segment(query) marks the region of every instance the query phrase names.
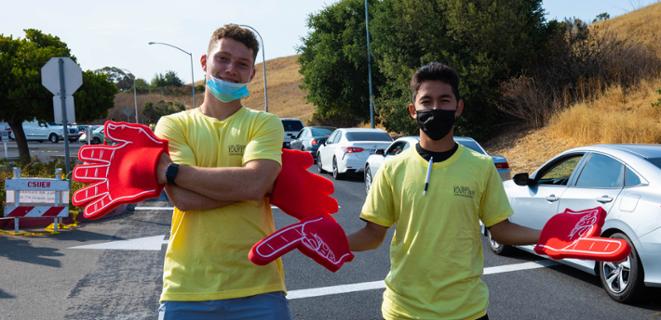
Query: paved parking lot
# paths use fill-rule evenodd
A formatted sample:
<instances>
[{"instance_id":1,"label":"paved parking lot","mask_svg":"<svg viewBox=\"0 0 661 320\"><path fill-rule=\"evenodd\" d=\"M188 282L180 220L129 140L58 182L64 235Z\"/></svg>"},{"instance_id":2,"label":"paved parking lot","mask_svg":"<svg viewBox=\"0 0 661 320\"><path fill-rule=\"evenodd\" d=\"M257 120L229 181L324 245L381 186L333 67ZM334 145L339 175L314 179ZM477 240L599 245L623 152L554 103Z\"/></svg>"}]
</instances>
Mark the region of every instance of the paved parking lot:
<instances>
[{"instance_id":1,"label":"paved parking lot","mask_svg":"<svg viewBox=\"0 0 661 320\"><path fill-rule=\"evenodd\" d=\"M0 235L0 312L0 319L155 319L160 291L163 256L170 224L169 203L161 201L150 201L139 204L136 211L82 225L77 230L64 232L56 236L31 238ZM645 300L636 305L624 305L612 301L601 288L597 278L558 264L521 252L505 257L494 255L485 248L485 274L483 278L490 289L490 319L661 319L661 294L659 290L650 290ZM295 319L379 319L383 281L389 267L388 247L385 243L378 250L356 254L356 259L333 274L296 251L284 257L291 310ZM364 198L363 183L358 179L336 182L336 195L341 207L335 218L349 232L360 228L363 224L357 217ZM276 212L276 224L282 226L295 222L292 218Z\"/></svg>"}]
</instances>

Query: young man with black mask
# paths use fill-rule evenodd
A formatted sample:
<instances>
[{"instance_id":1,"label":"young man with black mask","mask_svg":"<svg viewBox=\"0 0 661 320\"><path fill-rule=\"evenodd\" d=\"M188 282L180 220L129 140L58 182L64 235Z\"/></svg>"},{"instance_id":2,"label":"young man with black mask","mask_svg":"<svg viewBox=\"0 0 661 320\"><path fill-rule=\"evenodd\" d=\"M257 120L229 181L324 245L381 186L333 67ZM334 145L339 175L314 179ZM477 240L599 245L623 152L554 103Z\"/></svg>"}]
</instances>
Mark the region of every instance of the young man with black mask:
<instances>
[{"instance_id":1,"label":"young man with black mask","mask_svg":"<svg viewBox=\"0 0 661 320\"><path fill-rule=\"evenodd\" d=\"M360 215L366 223L365 227L348 237L352 252L377 248L382 242L389 227L396 225L390 249L391 269L385 280L386 287L382 309L384 319L487 319L488 290L481 278L484 265L479 221L487 227L495 240L508 245L535 244L538 240L540 232L508 222L508 218L512 212L499 176L490 158L455 143L453 133L454 120L462 114L465 105L458 94L459 78L455 71L444 64L433 62L418 69L411 79L412 103L407 106L410 116L417 121L420 131L420 143L385 163L375 178Z\"/></svg>"}]
</instances>

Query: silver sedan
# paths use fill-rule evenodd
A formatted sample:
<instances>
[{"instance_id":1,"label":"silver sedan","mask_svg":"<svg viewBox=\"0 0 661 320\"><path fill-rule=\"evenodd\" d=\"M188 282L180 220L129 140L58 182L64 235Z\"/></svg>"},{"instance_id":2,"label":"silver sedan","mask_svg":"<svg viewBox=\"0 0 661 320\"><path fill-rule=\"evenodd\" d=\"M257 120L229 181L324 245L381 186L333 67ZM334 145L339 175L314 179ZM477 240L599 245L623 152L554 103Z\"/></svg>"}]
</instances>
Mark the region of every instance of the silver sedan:
<instances>
[{"instance_id":1,"label":"silver sedan","mask_svg":"<svg viewBox=\"0 0 661 320\"><path fill-rule=\"evenodd\" d=\"M578 210L602 206L608 213L600 236L625 239L633 249L627 260L616 263L569 259L559 261L598 276L610 297L619 302L633 302L647 286L661 287L661 145L652 145L599 145L570 149L552 158L529 176L525 173L515 175L513 179L503 183L514 213L510 220L515 223L540 230L551 216L568 208ZM490 240L491 250L501 254L506 247ZM523 250L533 253L532 246L522 246Z\"/></svg>"}]
</instances>

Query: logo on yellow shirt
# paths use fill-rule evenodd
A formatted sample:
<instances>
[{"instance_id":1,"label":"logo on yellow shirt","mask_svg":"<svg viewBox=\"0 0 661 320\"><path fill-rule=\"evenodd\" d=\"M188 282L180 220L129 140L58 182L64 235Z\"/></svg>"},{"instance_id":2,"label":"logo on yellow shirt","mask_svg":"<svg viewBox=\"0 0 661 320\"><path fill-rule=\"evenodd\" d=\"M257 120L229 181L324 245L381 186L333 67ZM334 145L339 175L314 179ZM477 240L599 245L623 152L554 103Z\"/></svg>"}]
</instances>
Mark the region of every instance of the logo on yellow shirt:
<instances>
[{"instance_id":1,"label":"logo on yellow shirt","mask_svg":"<svg viewBox=\"0 0 661 320\"><path fill-rule=\"evenodd\" d=\"M231 155L243 155L246 146L244 145L235 144L233 145L229 145L228 148L228 153Z\"/></svg>"},{"instance_id":2,"label":"logo on yellow shirt","mask_svg":"<svg viewBox=\"0 0 661 320\"><path fill-rule=\"evenodd\" d=\"M469 198L473 198L475 194L475 191L466 186L454 186L454 195L457 196Z\"/></svg>"}]
</instances>

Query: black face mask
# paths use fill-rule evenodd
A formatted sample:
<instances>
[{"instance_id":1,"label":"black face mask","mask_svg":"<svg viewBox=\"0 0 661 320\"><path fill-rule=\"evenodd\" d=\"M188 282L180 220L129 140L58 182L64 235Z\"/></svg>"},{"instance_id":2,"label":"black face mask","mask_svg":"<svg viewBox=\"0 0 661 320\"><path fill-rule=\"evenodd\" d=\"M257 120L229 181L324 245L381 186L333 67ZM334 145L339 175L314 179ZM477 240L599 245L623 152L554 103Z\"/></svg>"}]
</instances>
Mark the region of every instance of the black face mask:
<instances>
[{"instance_id":1,"label":"black face mask","mask_svg":"<svg viewBox=\"0 0 661 320\"><path fill-rule=\"evenodd\" d=\"M416 111L416 120L419 127L423 132L433 140L439 140L447 135L453 127L455 120L455 110L447 110L433 109L435 110L421 111Z\"/></svg>"}]
</instances>

